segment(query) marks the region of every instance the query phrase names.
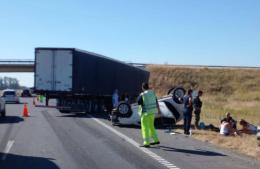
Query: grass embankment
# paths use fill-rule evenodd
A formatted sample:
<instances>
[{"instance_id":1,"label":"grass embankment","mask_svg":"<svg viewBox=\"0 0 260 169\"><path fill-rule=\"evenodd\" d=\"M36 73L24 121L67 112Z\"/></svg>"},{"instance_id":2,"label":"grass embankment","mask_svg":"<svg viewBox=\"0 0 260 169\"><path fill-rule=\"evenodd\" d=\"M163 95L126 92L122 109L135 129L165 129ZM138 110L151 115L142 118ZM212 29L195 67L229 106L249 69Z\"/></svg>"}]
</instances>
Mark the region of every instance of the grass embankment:
<instances>
[{"instance_id":1,"label":"grass embankment","mask_svg":"<svg viewBox=\"0 0 260 169\"><path fill-rule=\"evenodd\" d=\"M174 86L182 86L186 89L190 88L203 90L204 94L202 98L203 104L201 120L207 124L211 123L219 127L221 117L222 119L227 111L231 112L233 117L238 121L242 118L256 125L260 125L260 70L252 69L218 69L196 68L177 68L165 65L166 66L159 66L151 65L146 68L151 72L150 83L155 90L158 96L162 96L166 94L169 89ZM194 137L195 137L204 141L208 141L226 148L235 149L248 155L256 157L260 159L260 149L257 145L257 142L254 136L245 136L234 138L228 137L224 138L215 133L209 132L195 131Z\"/></svg>"}]
</instances>

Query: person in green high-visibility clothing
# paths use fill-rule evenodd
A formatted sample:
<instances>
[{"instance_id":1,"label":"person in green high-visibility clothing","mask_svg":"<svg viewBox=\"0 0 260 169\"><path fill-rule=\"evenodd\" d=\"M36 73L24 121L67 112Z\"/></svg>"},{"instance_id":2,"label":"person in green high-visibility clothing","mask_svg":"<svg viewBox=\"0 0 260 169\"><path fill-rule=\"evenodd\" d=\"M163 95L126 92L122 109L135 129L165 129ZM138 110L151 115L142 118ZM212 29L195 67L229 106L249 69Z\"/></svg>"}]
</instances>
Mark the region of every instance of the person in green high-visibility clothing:
<instances>
[{"instance_id":1,"label":"person in green high-visibility clothing","mask_svg":"<svg viewBox=\"0 0 260 169\"><path fill-rule=\"evenodd\" d=\"M43 103L44 97L45 96L41 95L39 97L40 102Z\"/></svg>"},{"instance_id":2,"label":"person in green high-visibility clothing","mask_svg":"<svg viewBox=\"0 0 260 169\"><path fill-rule=\"evenodd\" d=\"M156 114L157 110L160 115L160 111L158 103L157 98L154 91L150 89L148 83L143 83L142 86L143 91L138 98L137 103L138 101L139 109L139 113L141 116L141 129L143 140L143 147L150 147L150 145L160 144L160 142L158 138L157 133L155 129L154 124L155 112ZM153 139L154 142L150 143L150 139Z\"/></svg>"}]
</instances>

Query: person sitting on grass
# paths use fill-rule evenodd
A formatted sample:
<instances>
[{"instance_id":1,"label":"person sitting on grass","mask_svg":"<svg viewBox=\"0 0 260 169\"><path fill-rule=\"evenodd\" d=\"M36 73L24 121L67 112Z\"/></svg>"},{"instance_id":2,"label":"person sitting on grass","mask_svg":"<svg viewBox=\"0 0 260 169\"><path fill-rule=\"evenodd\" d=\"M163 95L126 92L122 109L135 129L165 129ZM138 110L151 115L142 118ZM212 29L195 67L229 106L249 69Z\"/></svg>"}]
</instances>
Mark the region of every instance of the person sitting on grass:
<instances>
[{"instance_id":1,"label":"person sitting on grass","mask_svg":"<svg viewBox=\"0 0 260 169\"><path fill-rule=\"evenodd\" d=\"M229 123L234 130L237 130L236 122L237 124L236 120L233 119L230 112L228 112L227 111L226 116L225 118L221 120L221 124L223 120L224 121L225 121Z\"/></svg>"},{"instance_id":2,"label":"person sitting on grass","mask_svg":"<svg viewBox=\"0 0 260 169\"><path fill-rule=\"evenodd\" d=\"M221 121L220 130L220 134L226 136L234 136L238 135L236 130L233 128L231 123L224 119Z\"/></svg>"},{"instance_id":3,"label":"person sitting on grass","mask_svg":"<svg viewBox=\"0 0 260 169\"><path fill-rule=\"evenodd\" d=\"M257 132L257 127L254 125L249 123L243 119L240 120L240 124L242 127L242 129L238 131L242 132L240 133L252 134L256 134Z\"/></svg>"}]
</instances>

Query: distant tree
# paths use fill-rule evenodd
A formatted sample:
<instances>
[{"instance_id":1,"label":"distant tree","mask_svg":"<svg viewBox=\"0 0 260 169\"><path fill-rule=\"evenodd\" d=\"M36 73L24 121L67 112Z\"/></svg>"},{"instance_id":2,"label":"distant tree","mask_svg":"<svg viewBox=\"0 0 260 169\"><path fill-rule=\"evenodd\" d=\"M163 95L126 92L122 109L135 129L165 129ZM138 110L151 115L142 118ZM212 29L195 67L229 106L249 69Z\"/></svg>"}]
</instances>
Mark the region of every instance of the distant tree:
<instances>
[{"instance_id":1,"label":"distant tree","mask_svg":"<svg viewBox=\"0 0 260 169\"><path fill-rule=\"evenodd\" d=\"M18 79L10 77L0 77L0 89L2 90L8 88L15 89L19 89L21 86L20 87Z\"/></svg>"}]
</instances>

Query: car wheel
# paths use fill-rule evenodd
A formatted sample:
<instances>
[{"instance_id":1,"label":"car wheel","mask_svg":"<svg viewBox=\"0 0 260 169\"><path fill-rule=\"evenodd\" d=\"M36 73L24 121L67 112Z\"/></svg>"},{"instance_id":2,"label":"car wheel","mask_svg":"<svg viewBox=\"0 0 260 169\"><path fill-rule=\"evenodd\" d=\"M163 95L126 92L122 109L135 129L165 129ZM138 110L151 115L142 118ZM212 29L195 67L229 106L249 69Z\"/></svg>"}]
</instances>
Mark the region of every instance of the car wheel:
<instances>
[{"instance_id":1,"label":"car wheel","mask_svg":"<svg viewBox=\"0 0 260 169\"><path fill-rule=\"evenodd\" d=\"M183 88L181 87L177 87L173 89L172 92L172 96L174 101L178 104L182 104L183 102L183 98L186 92L187 91Z\"/></svg>"},{"instance_id":2,"label":"car wheel","mask_svg":"<svg viewBox=\"0 0 260 169\"><path fill-rule=\"evenodd\" d=\"M120 102L117 108L118 117L123 117L128 118L126 117L131 117L132 113L132 112L131 108L129 104L125 102Z\"/></svg>"}]
</instances>

